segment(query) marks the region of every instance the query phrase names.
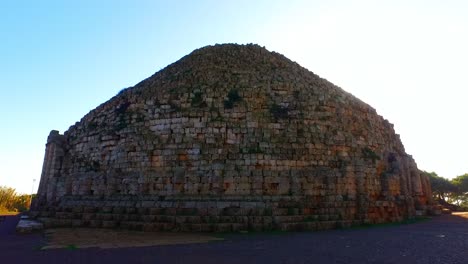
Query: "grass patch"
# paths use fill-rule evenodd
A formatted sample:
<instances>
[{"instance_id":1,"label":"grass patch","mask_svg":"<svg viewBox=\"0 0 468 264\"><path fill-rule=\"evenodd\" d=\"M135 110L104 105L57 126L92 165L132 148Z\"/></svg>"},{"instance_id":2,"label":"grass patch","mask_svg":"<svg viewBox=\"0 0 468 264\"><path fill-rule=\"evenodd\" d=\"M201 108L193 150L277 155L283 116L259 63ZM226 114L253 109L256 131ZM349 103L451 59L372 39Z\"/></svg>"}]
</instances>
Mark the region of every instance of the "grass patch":
<instances>
[{"instance_id":1,"label":"grass patch","mask_svg":"<svg viewBox=\"0 0 468 264\"><path fill-rule=\"evenodd\" d=\"M77 246L73 244L70 244L66 246L65 249L72 250L76 250L77 248Z\"/></svg>"}]
</instances>

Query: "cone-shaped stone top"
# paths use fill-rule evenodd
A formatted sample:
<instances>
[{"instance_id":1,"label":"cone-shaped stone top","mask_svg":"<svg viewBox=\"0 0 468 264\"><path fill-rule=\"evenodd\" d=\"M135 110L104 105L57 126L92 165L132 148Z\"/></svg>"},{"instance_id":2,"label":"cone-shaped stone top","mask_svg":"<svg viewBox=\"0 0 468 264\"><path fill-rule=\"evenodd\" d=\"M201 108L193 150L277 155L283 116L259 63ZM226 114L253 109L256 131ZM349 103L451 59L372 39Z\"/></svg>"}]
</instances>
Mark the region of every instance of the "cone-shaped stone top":
<instances>
[{"instance_id":1,"label":"cone-shaped stone top","mask_svg":"<svg viewBox=\"0 0 468 264\"><path fill-rule=\"evenodd\" d=\"M80 126L73 126L68 133L73 133L76 128L86 129L88 124L92 131L95 124L104 131L120 132L116 129L112 129L103 122L97 122L100 116L111 114L115 117L128 111L139 116L138 121L149 117L149 111L137 111L148 107L142 105L152 105L160 116L172 116L177 111L177 115L200 116L207 111L212 119L226 117L224 121L229 124L230 118L241 119L232 115L239 111L247 113L242 120L256 122L285 124L293 122L314 124L316 130L321 126L344 126L351 125L359 128L343 127L340 134L352 133L355 141L360 140L360 145L372 147L379 145L373 140L387 140L392 146L393 150L403 154L404 149L395 133L391 124L376 114L374 109L340 88L323 79L280 54L271 52L257 45L222 44L198 49L133 87L122 90L119 94L84 117ZM381 130L368 133L372 128L371 119L383 126ZM340 124L340 118L346 118L349 124ZM229 94L238 99L233 101ZM123 121L118 127L123 128ZM110 109L115 111L106 113Z\"/></svg>"}]
</instances>

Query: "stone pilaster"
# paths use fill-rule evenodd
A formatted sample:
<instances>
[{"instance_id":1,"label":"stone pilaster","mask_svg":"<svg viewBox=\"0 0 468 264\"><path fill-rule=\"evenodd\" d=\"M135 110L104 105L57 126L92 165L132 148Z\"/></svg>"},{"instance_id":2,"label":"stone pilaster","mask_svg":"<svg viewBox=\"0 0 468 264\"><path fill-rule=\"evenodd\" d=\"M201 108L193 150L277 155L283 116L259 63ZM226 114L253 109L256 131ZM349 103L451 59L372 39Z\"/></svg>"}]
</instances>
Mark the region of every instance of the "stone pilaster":
<instances>
[{"instance_id":1,"label":"stone pilaster","mask_svg":"<svg viewBox=\"0 0 468 264\"><path fill-rule=\"evenodd\" d=\"M59 134L59 132L55 130L52 130L49 135L47 140L44 160L43 167L40 180L37 197L32 206L33 210L42 205L45 204L53 203L55 200L57 178L60 177L60 171L62 164L63 158L65 154L65 139L63 135Z\"/></svg>"}]
</instances>

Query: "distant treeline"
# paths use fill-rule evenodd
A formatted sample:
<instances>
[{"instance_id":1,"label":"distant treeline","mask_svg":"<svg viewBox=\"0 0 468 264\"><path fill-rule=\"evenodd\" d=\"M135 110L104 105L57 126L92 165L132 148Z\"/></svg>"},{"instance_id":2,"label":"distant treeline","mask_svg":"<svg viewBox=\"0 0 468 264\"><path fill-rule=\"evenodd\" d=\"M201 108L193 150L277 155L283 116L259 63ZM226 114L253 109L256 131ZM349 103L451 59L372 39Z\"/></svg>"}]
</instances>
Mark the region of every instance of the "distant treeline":
<instances>
[{"instance_id":1,"label":"distant treeline","mask_svg":"<svg viewBox=\"0 0 468 264\"><path fill-rule=\"evenodd\" d=\"M422 172L431 178L430 179L433 194L433 198L437 201L442 204L446 203L451 204L458 206L462 210L468 210L468 174L461 175L455 178L450 180L445 178L438 175L434 172Z\"/></svg>"},{"instance_id":2,"label":"distant treeline","mask_svg":"<svg viewBox=\"0 0 468 264\"><path fill-rule=\"evenodd\" d=\"M30 205L31 195L22 194L22 195L17 194L15 189L13 188L8 187L4 186L0 186L0 213L1 211L20 212L26 211L29 209Z\"/></svg>"}]
</instances>

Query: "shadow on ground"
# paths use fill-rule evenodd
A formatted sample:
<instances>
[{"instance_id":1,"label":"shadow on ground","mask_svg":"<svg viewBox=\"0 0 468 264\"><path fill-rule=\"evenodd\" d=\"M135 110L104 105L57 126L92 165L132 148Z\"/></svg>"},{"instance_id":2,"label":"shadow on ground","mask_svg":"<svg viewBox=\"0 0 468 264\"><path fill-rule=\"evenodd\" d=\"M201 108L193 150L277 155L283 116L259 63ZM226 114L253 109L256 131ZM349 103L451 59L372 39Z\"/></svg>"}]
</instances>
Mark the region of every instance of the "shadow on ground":
<instances>
[{"instance_id":1,"label":"shadow on ground","mask_svg":"<svg viewBox=\"0 0 468 264\"><path fill-rule=\"evenodd\" d=\"M140 247L102 248L97 247L81 248L69 240L63 243L68 245L60 249L40 250L46 245L47 237L42 233L19 235L14 232L15 223L19 220L19 216L8 216L0 224L0 252L2 252L2 262L9 263L87 263L205 263L351 263L468 263L468 213L455 213L451 215L444 215L425 221L408 224L385 226L373 228L334 230L317 232L285 233L278 235L274 233L224 234L224 240L214 243L197 243L169 245L144 245ZM110 235L110 244L127 238ZM83 236L84 240L90 242L84 236L84 232L77 232L74 236ZM92 234L93 230L88 231Z\"/></svg>"}]
</instances>

